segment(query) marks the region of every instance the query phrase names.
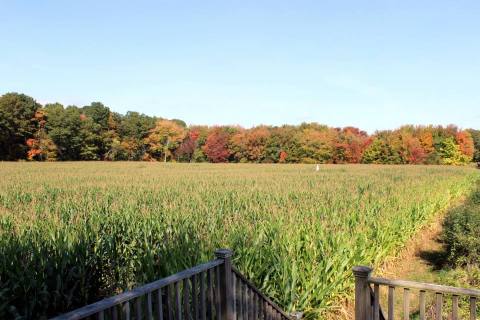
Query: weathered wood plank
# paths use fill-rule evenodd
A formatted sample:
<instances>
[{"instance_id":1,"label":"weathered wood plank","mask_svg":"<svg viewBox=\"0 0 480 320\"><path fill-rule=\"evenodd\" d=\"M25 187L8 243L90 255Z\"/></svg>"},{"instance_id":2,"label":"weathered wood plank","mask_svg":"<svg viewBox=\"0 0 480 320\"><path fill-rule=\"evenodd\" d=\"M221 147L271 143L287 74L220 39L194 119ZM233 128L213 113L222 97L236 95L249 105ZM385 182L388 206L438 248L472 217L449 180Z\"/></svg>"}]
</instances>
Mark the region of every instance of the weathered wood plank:
<instances>
[{"instance_id":1,"label":"weathered wood plank","mask_svg":"<svg viewBox=\"0 0 480 320\"><path fill-rule=\"evenodd\" d=\"M201 273L199 276L200 284L200 306L201 320L206 320L207 311L206 294L205 290L206 290L205 284L206 278L206 277L205 273Z\"/></svg>"},{"instance_id":2,"label":"weathered wood plank","mask_svg":"<svg viewBox=\"0 0 480 320\"><path fill-rule=\"evenodd\" d=\"M136 319L142 319L143 317L142 299L142 297L137 297L135 303L135 309Z\"/></svg>"},{"instance_id":3,"label":"weathered wood plank","mask_svg":"<svg viewBox=\"0 0 480 320\"><path fill-rule=\"evenodd\" d=\"M237 319L237 297L238 297L236 289L237 278L233 272L232 271L232 276L231 278L232 282L232 286L233 298L232 296L233 302L233 319Z\"/></svg>"},{"instance_id":4,"label":"weathered wood plank","mask_svg":"<svg viewBox=\"0 0 480 320\"><path fill-rule=\"evenodd\" d=\"M208 318L211 320L215 319L214 318L213 309L214 304L213 289L213 269L209 269L207 273L207 283L208 291L207 300L208 298L207 308Z\"/></svg>"},{"instance_id":5,"label":"weathered wood plank","mask_svg":"<svg viewBox=\"0 0 480 320\"><path fill-rule=\"evenodd\" d=\"M452 298L452 320L458 320L458 306L459 296L455 295L453 295Z\"/></svg>"},{"instance_id":6,"label":"weathered wood plank","mask_svg":"<svg viewBox=\"0 0 480 320\"><path fill-rule=\"evenodd\" d=\"M439 292L437 292L436 295L435 314L435 319L438 320L442 320L442 316L443 298L443 294Z\"/></svg>"},{"instance_id":7,"label":"weathered wood plank","mask_svg":"<svg viewBox=\"0 0 480 320\"><path fill-rule=\"evenodd\" d=\"M474 297L470 297L470 320L475 320L476 318L476 298Z\"/></svg>"},{"instance_id":8,"label":"weathered wood plank","mask_svg":"<svg viewBox=\"0 0 480 320\"><path fill-rule=\"evenodd\" d=\"M189 297L190 293L189 286L189 280L188 278L183 280L183 319L189 320L190 318L190 310Z\"/></svg>"},{"instance_id":9,"label":"weathered wood plank","mask_svg":"<svg viewBox=\"0 0 480 320\"><path fill-rule=\"evenodd\" d=\"M404 288L403 303L403 315L404 320L409 320L410 318L410 289L406 288Z\"/></svg>"},{"instance_id":10,"label":"weathered wood plank","mask_svg":"<svg viewBox=\"0 0 480 320\"><path fill-rule=\"evenodd\" d=\"M175 303L176 319L182 319L181 315L182 315L181 305L180 290L180 282L176 282L174 285L175 291Z\"/></svg>"},{"instance_id":11,"label":"weathered wood plank","mask_svg":"<svg viewBox=\"0 0 480 320\"><path fill-rule=\"evenodd\" d=\"M420 320L425 320L425 293L427 293L423 290L420 290L419 295L419 314Z\"/></svg>"},{"instance_id":12,"label":"weathered wood plank","mask_svg":"<svg viewBox=\"0 0 480 320\"><path fill-rule=\"evenodd\" d=\"M388 291L388 320L394 320L394 300L395 288L391 286L389 286Z\"/></svg>"},{"instance_id":13,"label":"weathered wood plank","mask_svg":"<svg viewBox=\"0 0 480 320\"><path fill-rule=\"evenodd\" d=\"M378 284L375 284L374 287L374 320L379 320L380 318L380 307L379 302L380 292L380 288Z\"/></svg>"},{"instance_id":14,"label":"weathered wood plank","mask_svg":"<svg viewBox=\"0 0 480 320\"><path fill-rule=\"evenodd\" d=\"M147 305L147 319L149 320L153 320L153 311L152 298L152 294L150 291L147 295L146 303Z\"/></svg>"},{"instance_id":15,"label":"weathered wood plank","mask_svg":"<svg viewBox=\"0 0 480 320\"><path fill-rule=\"evenodd\" d=\"M166 288L167 290L167 305L166 305L168 316L168 320L173 320L173 306L174 304L172 302L173 298L172 294L173 288L173 284L171 284Z\"/></svg>"},{"instance_id":16,"label":"weathered wood plank","mask_svg":"<svg viewBox=\"0 0 480 320\"><path fill-rule=\"evenodd\" d=\"M157 292L157 318L158 320L162 320L164 319L163 310L163 300L162 289L158 289Z\"/></svg>"},{"instance_id":17,"label":"weathered wood plank","mask_svg":"<svg viewBox=\"0 0 480 320\"><path fill-rule=\"evenodd\" d=\"M198 280L198 275L193 275L192 280L192 292L193 312L193 319L195 319L195 320L199 319L198 292L197 293L198 287L198 283L197 278Z\"/></svg>"},{"instance_id":18,"label":"weathered wood plank","mask_svg":"<svg viewBox=\"0 0 480 320\"><path fill-rule=\"evenodd\" d=\"M214 270L215 270L215 309L216 319L218 320L222 320L221 300L221 296L220 277L220 267L217 266Z\"/></svg>"},{"instance_id":19,"label":"weathered wood plank","mask_svg":"<svg viewBox=\"0 0 480 320\"><path fill-rule=\"evenodd\" d=\"M112 314L112 320L118 320L118 306L114 306L111 308Z\"/></svg>"},{"instance_id":20,"label":"weathered wood plank","mask_svg":"<svg viewBox=\"0 0 480 320\"><path fill-rule=\"evenodd\" d=\"M130 303L129 301L125 301L123 305L123 319L128 320L132 319L131 318L130 309Z\"/></svg>"}]
</instances>

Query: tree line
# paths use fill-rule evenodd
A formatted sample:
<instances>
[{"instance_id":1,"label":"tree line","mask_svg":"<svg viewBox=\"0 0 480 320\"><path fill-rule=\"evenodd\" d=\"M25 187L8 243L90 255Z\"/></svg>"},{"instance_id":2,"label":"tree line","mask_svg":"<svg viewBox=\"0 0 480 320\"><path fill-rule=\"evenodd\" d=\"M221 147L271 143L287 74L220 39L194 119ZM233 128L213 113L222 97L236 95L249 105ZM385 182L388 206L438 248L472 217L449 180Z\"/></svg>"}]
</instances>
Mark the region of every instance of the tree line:
<instances>
[{"instance_id":1,"label":"tree line","mask_svg":"<svg viewBox=\"0 0 480 320\"><path fill-rule=\"evenodd\" d=\"M480 131L472 129L462 130L455 126L418 126L406 125L394 130L378 131L371 135L355 127L334 128L316 123L303 123L299 125L267 126L258 126L248 129L237 126L187 126L183 120L154 117L130 111L123 115L112 111L99 101L83 107L71 106L66 107L59 103L41 105L27 95L16 93L7 93L0 97L0 160L34 160L38 161L75 160L131 160L193 162L312 163L365 163L388 164L441 164L458 165L480 160Z\"/></svg>"}]
</instances>

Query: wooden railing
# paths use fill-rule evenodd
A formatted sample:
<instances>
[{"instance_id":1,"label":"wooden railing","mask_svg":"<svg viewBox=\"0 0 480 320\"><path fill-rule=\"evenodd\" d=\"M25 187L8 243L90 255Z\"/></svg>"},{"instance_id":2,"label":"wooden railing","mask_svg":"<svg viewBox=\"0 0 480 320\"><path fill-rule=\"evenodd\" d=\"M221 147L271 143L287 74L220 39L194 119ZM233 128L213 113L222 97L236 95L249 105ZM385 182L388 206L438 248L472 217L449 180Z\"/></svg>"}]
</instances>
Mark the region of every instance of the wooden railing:
<instances>
[{"instance_id":1,"label":"wooden railing","mask_svg":"<svg viewBox=\"0 0 480 320\"><path fill-rule=\"evenodd\" d=\"M232 251L225 249L215 251L216 259L143 286L80 308L52 319L53 320L78 320L83 319L110 320L172 320L189 319L248 320L253 319L276 320L285 320L289 319L288 315L263 294L236 269L231 265Z\"/></svg>"},{"instance_id":2,"label":"wooden railing","mask_svg":"<svg viewBox=\"0 0 480 320\"><path fill-rule=\"evenodd\" d=\"M396 289L403 289L403 320L410 319L410 299L412 291L418 292L419 303L418 304L418 316L420 320L426 319L426 295L429 293L434 295L434 310L433 315L435 320L442 320L444 301L446 297L451 297L451 309L449 312L448 319L459 320L459 299L463 297L468 298L468 308L467 312L470 320L475 320L477 312L476 307L476 302L480 297L480 290L472 289L468 289L432 284L400 280L392 280L383 278L371 277L372 269L368 267L361 266L352 268L355 276L355 320L380 320L384 318L382 309L380 305L380 286L388 287L388 296L387 300L388 310L388 320L393 320L395 315L395 297ZM371 294L373 286L373 295Z\"/></svg>"}]
</instances>

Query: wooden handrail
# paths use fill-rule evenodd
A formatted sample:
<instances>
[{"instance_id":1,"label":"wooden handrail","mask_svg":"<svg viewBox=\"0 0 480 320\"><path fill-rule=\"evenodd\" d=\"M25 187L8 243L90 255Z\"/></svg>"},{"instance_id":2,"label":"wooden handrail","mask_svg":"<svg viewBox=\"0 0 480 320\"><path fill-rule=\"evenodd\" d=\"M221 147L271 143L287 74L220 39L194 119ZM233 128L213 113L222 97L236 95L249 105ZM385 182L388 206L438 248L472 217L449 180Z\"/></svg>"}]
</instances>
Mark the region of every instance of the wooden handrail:
<instances>
[{"instance_id":1,"label":"wooden handrail","mask_svg":"<svg viewBox=\"0 0 480 320\"><path fill-rule=\"evenodd\" d=\"M459 320L459 297L464 296L470 299L469 306L470 320L476 319L476 306L478 298L480 298L480 290L463 288L402 280L394 280L371 276L373 269L363 266L353 267L353 272L355 276L355 320L380 320L384 319L379 301L380 297L380 286L388 287L388 319L393 319L394 313L395 288L403 288L403 319L410 319L410 303L411 289L418 290L419 306L419 316L420 320L426 320L426 302L425 296L427 291L432 292L435 296L435 304L434 315L436 320L441 320L443 315L444 295L451 295L452 303L452 308L450 314L452 320ZM373 306L371 302L371 285L374 285Z\"/></svg>"},{"instance_id":2,"label":"wooden handrail","mask_svg":"<svg viewBox=\"0 0 480 320\"><path fill-rule=\"evenodd\" d=\"M473 297L480 297L480 290L474 289L459 288L450 286L439 285L426 283L402 280L393 280L382 278L375 277L371 277L367 279L369 283L374 284L383 285L391 287L395 287L408 288L434 292L439 293L447 294L468 296Z\"/></svg>"},{"instance_id":3,"label":"wooden handrail","mask_svg":"<svg viewBox=\"0 0 480 320\"><path fill-rule=\"evenodd\" d=\"M167 277L123 293L112 297L107 298L92 304L83 307L51 319L52 320L77 320L82 319L113 307L122 303L136 298L142 296L169 285L183 280L192 276L211 269L224 263L224 259L217 259L177 273Z\"/></svg>"}]
</instances>

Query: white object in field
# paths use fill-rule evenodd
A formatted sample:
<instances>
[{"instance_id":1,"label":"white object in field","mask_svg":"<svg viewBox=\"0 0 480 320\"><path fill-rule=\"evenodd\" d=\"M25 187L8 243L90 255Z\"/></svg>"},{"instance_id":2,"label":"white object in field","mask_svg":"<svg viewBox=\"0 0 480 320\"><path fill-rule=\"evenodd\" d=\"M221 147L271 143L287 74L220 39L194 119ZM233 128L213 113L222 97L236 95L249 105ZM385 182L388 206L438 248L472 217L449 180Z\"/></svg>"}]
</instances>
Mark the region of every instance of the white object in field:
<instances>
[{"instance_id":1,"label":"white object in field","mask_svg":"<svg viewBox=\"0 0 480 320\"><path fill-rule=\"evenodd\" d=\"M320 169L320 167L318 163L316 166L316 171L319 171Z\"/></svg>"}]
</instances>

